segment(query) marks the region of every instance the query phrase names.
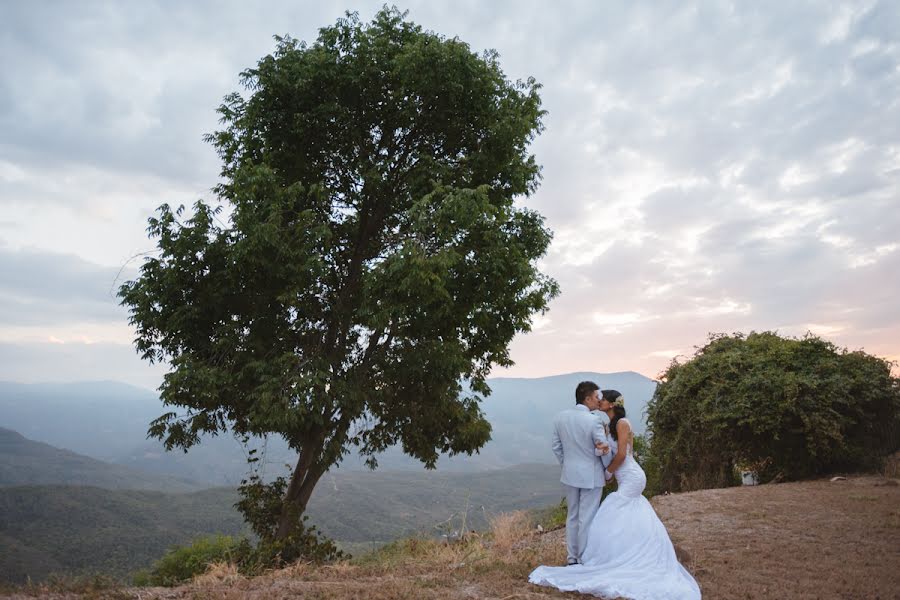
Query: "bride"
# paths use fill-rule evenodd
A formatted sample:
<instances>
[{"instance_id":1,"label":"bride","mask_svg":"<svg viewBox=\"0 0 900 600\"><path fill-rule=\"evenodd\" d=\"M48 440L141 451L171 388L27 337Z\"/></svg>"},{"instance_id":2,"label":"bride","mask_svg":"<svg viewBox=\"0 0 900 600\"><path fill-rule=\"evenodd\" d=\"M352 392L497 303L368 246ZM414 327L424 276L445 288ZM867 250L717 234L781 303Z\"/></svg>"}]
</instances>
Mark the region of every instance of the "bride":
<instances>
[{"instance_id":1,"label":"bride","mask_svg":"<svg viewBox=\"0 0 900 600\"><path fill-rule=\"evenodd\" d=\"M678 561L665 528L647 499L642 496L646 481L645 473L633 457L633 432L625 413L622 394L614 390L603 390L599 406L610 418L610 445L615 455L607 470L607 479L614 475L618 484L618 491L611 493L602 503L590 525L581 564L562 567L539 566L529 576L530 583L609 598L622 597L637 600L692 600L701 598L699 586L690 574Z\"/></svg>"}]
</instances>

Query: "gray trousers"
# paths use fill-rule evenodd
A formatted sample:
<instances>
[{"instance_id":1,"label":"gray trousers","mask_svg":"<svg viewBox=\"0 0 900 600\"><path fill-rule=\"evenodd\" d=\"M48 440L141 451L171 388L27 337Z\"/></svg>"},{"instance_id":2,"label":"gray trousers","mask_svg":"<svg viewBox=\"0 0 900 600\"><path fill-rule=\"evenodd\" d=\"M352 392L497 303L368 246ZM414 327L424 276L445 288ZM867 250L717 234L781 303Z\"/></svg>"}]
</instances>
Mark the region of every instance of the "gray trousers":
<instances>
[{"instance_id":1,"label":"gray trousers","mask_svg":"<svg viewBox=\"0 0 900 600\"><path fill-rule=\"evenodd\" d=\"M580 561L586 545L589 526L600 504L603 488L599 487L591 489L580 488L564 485L568 510L566 525L566 538L568 558L567 562Z\"/></svg>"}]
</instances>

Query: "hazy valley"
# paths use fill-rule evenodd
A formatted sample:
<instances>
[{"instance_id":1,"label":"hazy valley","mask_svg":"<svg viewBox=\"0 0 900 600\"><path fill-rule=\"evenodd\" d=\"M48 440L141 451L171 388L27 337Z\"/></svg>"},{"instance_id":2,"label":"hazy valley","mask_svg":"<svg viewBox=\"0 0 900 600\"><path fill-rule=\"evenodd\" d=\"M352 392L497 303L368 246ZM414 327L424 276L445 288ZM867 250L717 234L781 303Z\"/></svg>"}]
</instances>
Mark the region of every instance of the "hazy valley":
<instances>
[{"instance_id":1,"label":"hazy valley","mask_svg":"<svg viewBox=\"0 0 900 600\"><path fill-rule=\"evenodd\" d=\"M244 534L247 530L233 505L237 498L234 488L247 473L246 448L229 436L207 439L188 453L164 451L160 442L146 439L147 423L165 411L155 393L113 382L69 384L0 384L0 569L6 581L40 580L52 573L100 572L120 576L149 565L169 547L206 534ZM397 450L386 451L374 473L352 455L318 484L309 508L310 521L352 553L364 551L388 541L419 532L440 535L465 523L467 528L483 528L490 516L510 510L544 507L559 502L558 470L549 448L551 415L574 402L572 391L578 381L589 378L625 393L631 414L641 413L656 384L638 373L599 374L579 373L539 379L492 379L493 394L482 405L494 429L492 441L478 455L442 458L436 471L429 471ZM294 458L280 439L256 444L265 451L264 476L283 474Z\"/></svg>"}]
</instances>

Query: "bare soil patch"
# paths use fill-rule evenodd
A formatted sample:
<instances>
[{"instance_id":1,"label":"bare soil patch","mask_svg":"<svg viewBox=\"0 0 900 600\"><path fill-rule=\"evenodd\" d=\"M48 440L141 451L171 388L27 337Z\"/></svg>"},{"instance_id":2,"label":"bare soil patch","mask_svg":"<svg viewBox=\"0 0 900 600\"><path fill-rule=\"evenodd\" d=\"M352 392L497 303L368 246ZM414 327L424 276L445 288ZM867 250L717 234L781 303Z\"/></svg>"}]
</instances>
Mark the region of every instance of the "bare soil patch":
<instances>
[{"instance_id":1,"label":"bare soil patch","mask_svg":"<svg viewBox=\"0 0 900 600\"><path fill-rule=\"evenodd\" d=\"M651 501L667 528L686 567L695 575L706 599L900 599L900 487L896 479L864 475L834 482L828 480L712 490L656 497ZM524 515L497 520L493 536L474 536L461 543L450 545L424 540L407 540L376 554L349 563L320 567L297 565L252 579L243 578L226 565L219 565L189 585L173 588L124 588L79 593L37 589L23 590L5 598L110 598L152 600L259 599L318 598L340 600L359 598L375 600L400 599L465 599L590 598L582 595L560 592L527 584L527 574L538 564L563 564L565 557L563 530L537 534L523 526Z\"/></svg>"},{"instance_id":2,"label":"bare soil patch","mask_svg":"<svg viewBox=\"0 0 900 600\"><path fill-rule=\"evenodd\" d=\"M833 482L829 480L710 490L654 498L652 502L678 548L689 555L688 567L700 584L705 598L874 599L900 599L900 487L897 480L871 476L850 478Z\"/></svg>"}]
</instances>

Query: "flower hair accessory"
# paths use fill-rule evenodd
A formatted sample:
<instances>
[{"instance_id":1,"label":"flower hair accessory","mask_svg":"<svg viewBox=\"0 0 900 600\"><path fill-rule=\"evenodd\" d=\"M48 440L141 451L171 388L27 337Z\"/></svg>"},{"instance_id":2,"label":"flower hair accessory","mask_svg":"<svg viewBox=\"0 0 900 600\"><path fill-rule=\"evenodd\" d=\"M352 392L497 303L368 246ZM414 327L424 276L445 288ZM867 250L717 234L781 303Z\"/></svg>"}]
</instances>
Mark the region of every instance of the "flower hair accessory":
<instances>
[{"instance_id":1,"label":"flower hair accessory","mask_svg":"<svg viewBox=\"0 0 900 600\"><path fill-rule=\"evenodd\" d=\"M624 407L624 397L623 395L619 395L613 403L614 406L619 406Z\"/></svg>"}]
</instances>

